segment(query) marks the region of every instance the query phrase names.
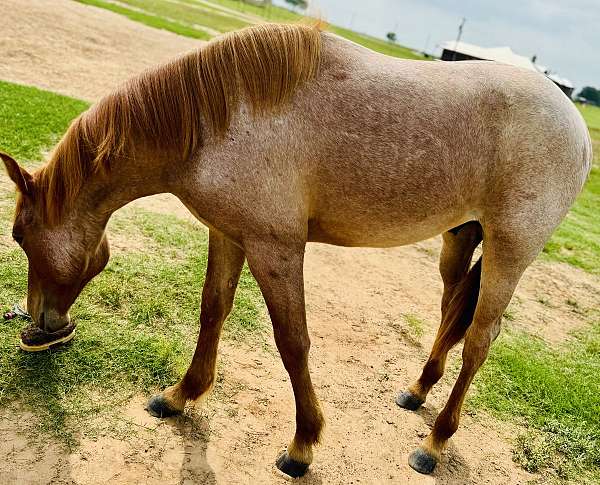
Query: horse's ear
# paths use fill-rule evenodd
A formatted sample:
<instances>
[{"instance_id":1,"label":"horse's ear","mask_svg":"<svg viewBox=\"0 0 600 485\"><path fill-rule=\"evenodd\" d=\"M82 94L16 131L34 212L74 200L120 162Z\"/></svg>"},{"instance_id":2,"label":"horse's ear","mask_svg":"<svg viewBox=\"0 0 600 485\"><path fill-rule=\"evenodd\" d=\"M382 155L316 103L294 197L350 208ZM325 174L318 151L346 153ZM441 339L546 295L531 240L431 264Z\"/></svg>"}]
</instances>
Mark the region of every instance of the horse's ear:
<instances>
[{"instance_id":1,"label":"horse's ear","mask_svg":"<svg viewBox=\"0 0 600 485\"><path fill-rule=\"evenodd\" d=\"M17 186L20 192L25 195L32 196L33 194L33 177L11 157L4 153L0 152L0 158L2 158L8 174L11 179Z\"/></svg>"}]
</instances>

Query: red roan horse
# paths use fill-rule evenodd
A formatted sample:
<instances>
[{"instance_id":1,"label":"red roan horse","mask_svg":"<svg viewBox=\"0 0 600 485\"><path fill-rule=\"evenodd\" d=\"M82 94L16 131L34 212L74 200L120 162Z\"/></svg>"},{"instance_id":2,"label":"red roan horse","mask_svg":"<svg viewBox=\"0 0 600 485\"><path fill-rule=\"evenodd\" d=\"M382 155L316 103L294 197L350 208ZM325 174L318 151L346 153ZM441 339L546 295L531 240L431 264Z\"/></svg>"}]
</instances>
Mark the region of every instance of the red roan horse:
<instances>
[{"instance_id":1,"label":"red roan horse","mask_svg":"<svg viewBox=\"0 0 600 485\"><path fill-rule=\"evenodd\" d=\"M491 62L423 62L388 58L312 26L260 25L222 37L185 56L138 76L94 105L74 121L47 164L31 175L7 155L1 155L19 193L13 233L29 258L28 309L39 326L54 332L69 323L68 311L84 285L104 268L109 256L105 227L112 213L134 199L158 193L173 192L210 231L208 267L202 300L200 333L193 361L182 381L149 400L149 412L160 417L182 412L186 402L202 397L214 383L217 347L222 325L230 309L245 258L262 291L272 320L276 343L291 380L296 402L296 434L276 466L293 477L303 475L313 459L312 447L318 440L324 422L307 367L309 348L303 289L303 260L306 242L314 241L345 246L386 247L408 244L443 234L440 270L444 285L441 325L433 349L419 379L396 399L399 406L416 410L443 373L447 352L464 337L462 368L449 398L427 438L408 460L418 472L430 473L459 423L460 409L469 386L500 329L502 315L524 270L534 260L577 196L591 168L592 149L585 123L570 101L543 75ZM473 251L483 240L483 256L471 267Z\"/></svg>"}]
</instances>

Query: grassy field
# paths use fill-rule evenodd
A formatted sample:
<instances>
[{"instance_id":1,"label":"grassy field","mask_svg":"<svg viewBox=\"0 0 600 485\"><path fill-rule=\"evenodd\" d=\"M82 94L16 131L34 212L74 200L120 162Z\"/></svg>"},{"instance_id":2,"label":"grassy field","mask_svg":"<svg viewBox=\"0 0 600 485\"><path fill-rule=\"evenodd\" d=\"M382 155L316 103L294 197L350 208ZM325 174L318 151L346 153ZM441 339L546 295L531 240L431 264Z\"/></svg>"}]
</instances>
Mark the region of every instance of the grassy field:
<instances>
[{"instance_id":1,"label":"grassy field","mask_svg":"<svg viewBox=\"0 0 600 485\"><path fill-rule=\"evenodd\" d=\"M209 40L211 36L205 30L196 28L174 21L168 20L156 15L137 11L127 7L101 0L76 0L79 2L88 5L103 8L124 16L130 19L147 25L151 27L169 31L180 35L203 40Z\"/></svg>"},{"instance_id":2,"label":"grassy field","mask_svg":"<svg viewBox=\"0 0 600 485\"><path fill-rule=\"evenodd\" d=\"M367 35L355 32L354 31L333 25L329 25L328 30L373 50L391 56L412 59L423 59L423 56L416 54L410 49L399 44L393 43ZM240 0L208 0L213 4L236 10L244 14L250 14L255 16L259 19L274 22L292 22L301 20L302 16L287 9L271 5L267 7L262 7L250 4ZM188 4L193 4L198 5L201 1L204 5L205 0L183 0Z\"/></svg>"},{"instance_id":3,"label":"grassy field","mask_svg":"<svg viewBox=\"0 0 600 485\"><path fill-rule=\"evenodd\" d=\"M0 149L22 160L40 160L40 150L50 147L59 139L71 120L88 107L87 103L45 91L0 81Z\"/></svg>"},{"instance_id":4,"label":"grassy field","mask_svg":"<svg viewBox=\"0 0 600 485\"><path fill-rule=\"evenodd\" d=\"M272 5L265 7L247 3L242 0L208 0L212 3L230 9L236 10L244 14L248 14L274 22L290 22L295 21L301 18L301 16L290 10ZM184 0L188 3L198 3L199 0Z\"/></svg>"},{"instance_id":5,"label":"grassy field","mask_svg":"<svg viewBox=\"0 0 600 485\"><path fill-rule=\"evenodd\" d=\"M302 16L283 8L275 6L261 7L234 0L181 0L177 2L167 2L163 0L122 0L117 4L104 0L76 0L81 3L107 9L149 26L166 30L185 36L206 40L210 38L212 32L219 33L239 29L258 21L290 22L302 20ZM336 26L330 25L329 30L371 49L392 56L413 59L425 59L420 55L415 53L409 48Z\"/></svg>"},{"instance_id":6,"label":"grassy field","mask_svg":"<svg viewBox=\"0 0 600 485\"><path fill-rule=\"evenodd\" d=\"M580 483L597 483L600 478L600 417L598 413L600 382L597 377L600 370L600 314L590 315L591 328L574 337L568 344L555 350L540 340L525 334L503 334L493 346L488 360L475 379L476 392L469 399L469 407L486 409L501 419L514 420L529 430L517 437L514 457L526 470L534 472L543 471L550 472L560 479L574 480Z\"/></svg>"},{"instance_id":7,"label":"grassy field","mask_svg":"<svg viewBox=\"0 0 600 485\"><path fill-rule=\"evenodd\" d=\"M544 253L549 259L566 262L595 274L600 274L600 221L598 216L600 208L600 108L592 106L582 107L578 106L587 123L593 140L594 160L592 171L585 187L577 202L545 248Z\"/></svg>"},{"instance_id":8,"label":"grassy field","mask_svg":"<svg viewBox=\"0 0 600 485\"><path fill-rule=\"evenodd\" d=\"M147 394L173 383L182 375L190 361L197 333L200 295L207 261L207 233L202 227L168 216L124 208L111 219L109 234L123 243L135 241L134 249L114 254L106 270L87 287L73 308L72 315L78 323L77 344L63 350L35 355L17 351L18 334L24 323L20 320L0 321L0 405L4 407L13 402L34 403L37 411L41 411L42 427L72 444L81 419L109 410L137 393ZM41 151L57 140L72 118L87 107L86 103L32 88L0 82L0 147L21 159L41 160ZM0 299L3 309L26 296L27 268L25 254L9 239L14 208L14 190L4 177L0 192ZM265 311L259 291L249 271L245 268L236 297L235 307L226 325L225 338L261 338Z\"/></svg>"},{"instance_id":9,"label":"grassy field","mask_svg":"<svg viewBox=\"0 0 600 485\"><path fill-rule=\"evenodd\" d=\"M578 104L577 106L579 110L585 118L589 128L592 131L594 139L599 140L600 138L600 107L589 105L584 105Z\"/></svg>"}]
</instances>

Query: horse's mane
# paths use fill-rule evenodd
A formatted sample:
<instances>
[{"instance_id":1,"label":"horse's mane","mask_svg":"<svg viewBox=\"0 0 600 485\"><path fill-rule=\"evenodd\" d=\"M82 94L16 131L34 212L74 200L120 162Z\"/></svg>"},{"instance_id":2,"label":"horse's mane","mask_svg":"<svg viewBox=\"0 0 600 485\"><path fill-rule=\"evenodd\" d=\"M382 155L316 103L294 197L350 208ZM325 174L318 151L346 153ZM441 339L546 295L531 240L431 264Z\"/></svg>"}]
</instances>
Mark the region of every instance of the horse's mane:
<instances>
[{"instance_id":1,"label":"horse's mane","mask_svg":"<svg viewBox=\"0 0 600 485\"><path fill-rule=\"evenodd\" d=\"M73 121L67 132L54 150L48 163L36 173L45 206L45 212L50 222L58 222L77 196L88 177L109 170L111 163L133 143L157 144L163 150L170 150L182 160L194 153L201 145L207 134L222 136L228 128L233 114L242 100L257 114L262 114L288 101L298 86L316 75L320 64L321 44L320 30L317 26L280 24L261 24L217 38L195 51L132 79L119 89L105 97Z\"/></svg>"}]
</instances>

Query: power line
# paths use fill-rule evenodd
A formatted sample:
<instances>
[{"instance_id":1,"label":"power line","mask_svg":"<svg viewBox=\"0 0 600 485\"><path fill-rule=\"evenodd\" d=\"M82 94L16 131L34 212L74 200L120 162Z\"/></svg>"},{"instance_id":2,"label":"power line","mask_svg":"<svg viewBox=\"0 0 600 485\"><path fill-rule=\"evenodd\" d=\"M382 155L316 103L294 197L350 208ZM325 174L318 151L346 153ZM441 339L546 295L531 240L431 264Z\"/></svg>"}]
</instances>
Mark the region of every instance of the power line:
<instances>
[{"instance_id":1,"label":"power line","mask_svg":"<svg viewBox=\"0 0 600 485\"><path fill-rule=\"evenodd\" d=\"M452 61L456 61L456 56L458 45L462 36L463 30L464 25L466 21L466 17L463 17L458 29L458 33L453 53L452 60Z\"/></svg>"}]
</instances>

